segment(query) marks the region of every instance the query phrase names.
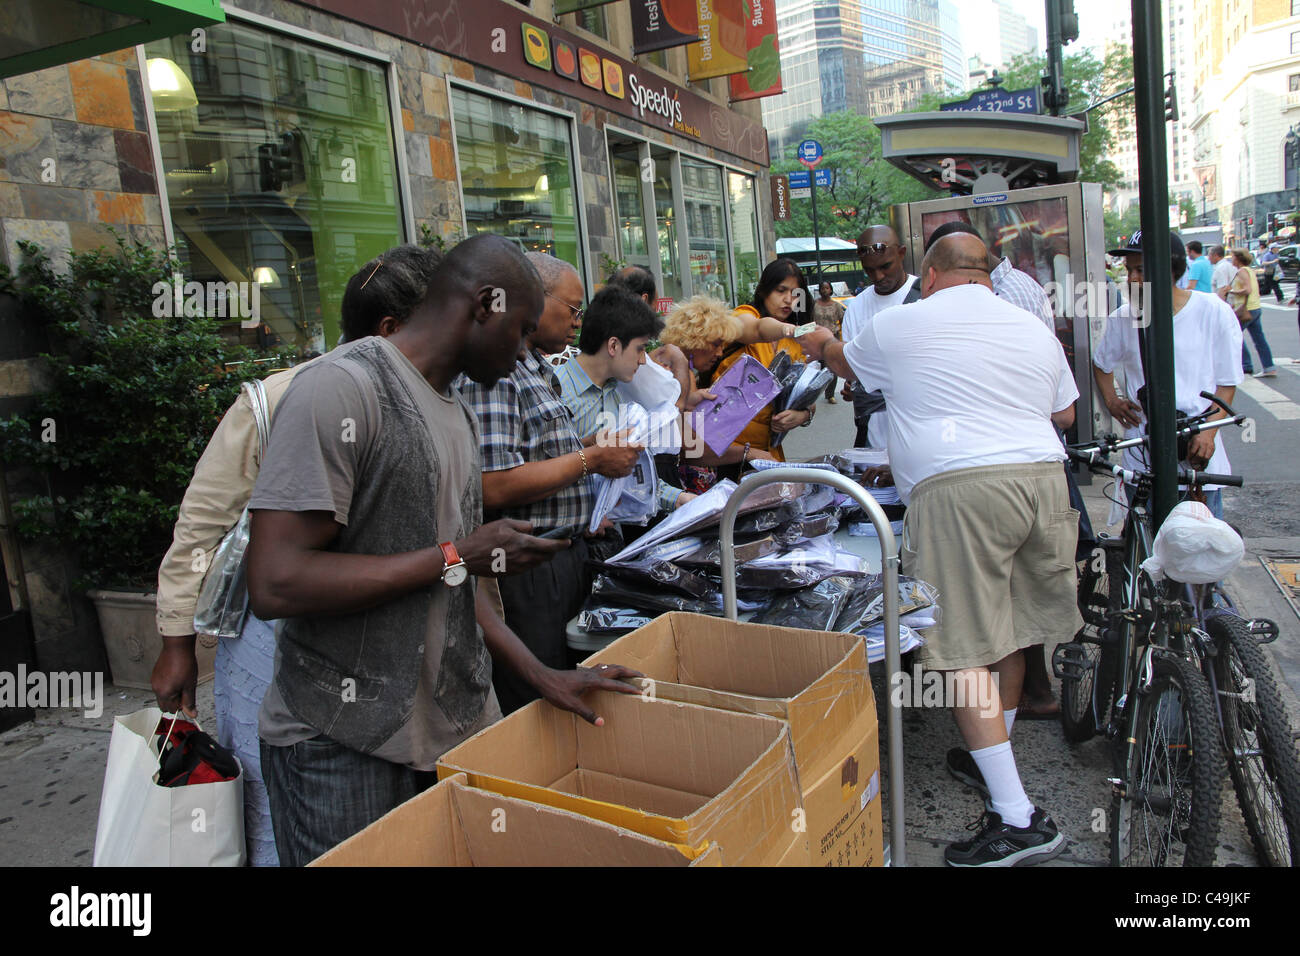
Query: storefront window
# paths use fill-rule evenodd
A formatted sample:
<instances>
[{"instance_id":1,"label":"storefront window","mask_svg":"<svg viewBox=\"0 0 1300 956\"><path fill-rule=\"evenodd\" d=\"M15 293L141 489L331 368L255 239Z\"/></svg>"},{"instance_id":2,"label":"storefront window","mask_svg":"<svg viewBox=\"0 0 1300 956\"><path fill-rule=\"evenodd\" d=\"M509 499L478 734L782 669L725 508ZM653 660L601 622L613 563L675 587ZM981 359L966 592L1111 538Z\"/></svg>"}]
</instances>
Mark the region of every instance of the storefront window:
<instances>
[{"instance_id":1,"label":"storefront window","mask_svg":"<svg viewBox=\"0 0 1300 956\"><path fill-rule=\"evenodd\" d=\"M652 153L654 172L654 202L656 213L656 229L662 281L661 296L679 300L685 295L680 265L678 240L679 226L677 221L672 178L673 154L664 152Z\"/></svg>"},{"instance_id":2,"label":"storefront window","mask_svg":"<svg viewBox=\"0 0 1300 956\"><path fill-rule=\"evenodd\" d=\"M469 234L491 233L508 237L526 251L544 251L574 265L584 275L578 224L573 162L568 121L562 117L456 87L451 97L466 222Z\"/></svg>"},{"instance_id":3,"label":"storefront window","mask_svg":"<svg viewBox=\"0 0 1300 956\"><path fill-rule=\"evenodd\" d=\"M645 216L640 177L640 168L637 147L633 144L614 149L611 154L620 250L623 258L628 263L650 267L650 259L645 226Z\"/></svg>"},{"instance_id":4,"label":"storefront window","mask_svg":"<svg viewBox=\"0 0 1300 956\"><path fill-rule=\"evenodd\" d=\"M260 322L231 322L231 332L250 344L291 346L303 353L326 350L338 340L341 298L348 280L361 264L403 240L403 228L385 69L376 63L240 23L230 22L206 28L204 50L196 52L189 34L146 44L151 92L156 110L168 203L186 281L257 284Z\"/></svg>"},{"instance_id":5,"label":"storefront window","mask_svg":"<svg viewBox=\"0 0 1300 956\"><path fill-rule=\"evenodd\" d=\"M732 299L725 220L725 199L722 188L721 168L683 157L681 161L683 196L686 215L689 256L693 294L703 293L719 299L728 300Z\"/></svg>"},{"instance_id":6,"label":"storefront window","mask_svg":"<svg viewBox=\"0 0 1300 956\"><path fill-rule=\"evenodd\" d=\"M731 239L736 277L736 298L739 303L751 301L761 270L761 264L759 256L758 231L754 193L754 177L729 171L727 175L730 200L731 230Z\"/></svg>"}]
</instances>

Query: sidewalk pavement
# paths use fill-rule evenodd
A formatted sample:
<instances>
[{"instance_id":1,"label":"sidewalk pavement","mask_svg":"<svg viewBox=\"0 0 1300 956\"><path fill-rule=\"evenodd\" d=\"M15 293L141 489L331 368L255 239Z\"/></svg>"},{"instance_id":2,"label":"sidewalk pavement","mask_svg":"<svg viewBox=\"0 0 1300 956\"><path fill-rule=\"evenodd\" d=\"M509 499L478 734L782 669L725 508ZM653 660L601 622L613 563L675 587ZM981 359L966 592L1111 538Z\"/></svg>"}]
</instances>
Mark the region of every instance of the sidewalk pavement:
<instances>
[{"instance_id":1,"label":"sidewalk pavement","mask_svg":"<svg viewBox=\"0 0 1300 956\"><path fill-rule=\"evenodd\" d=\"M44 710L32 721L0 735L0 866L91 864L102 780L113 718L153 705L152 693L105 687L104 714L92 719L70 710ZM1047 810L1068 840L1066 853L1046 866L1105 866L1108 860L1107 812L1110 805L1110 758L1108 744L1099 738L1080 745L1066 744L1057 721L1020 721L1012 732L1016 758L1029 797ZM970 837L966 827L976 821L982 810L981 798L952 779L945 770L946 751L962 744L950 714L935 708L909 708L904 711L905 828L910 866L942 865L942 849L950 842ZM1268 650L1283 664L1293 727L1298 726L1295 689L1300 681L1300 623L1254 555L1267 548L1300 553L1300 539L1247 539L1248 558L1228 582L1234 597L1246 612L1275 618L1283 634ZM1226 779L1218 865L1256 865L1231 784ZM807 429L792 433L788 454L792 461L826 451L817 447L843 434L842 419L852 411L843 402L819 410L818 425L840 424L834 431ZM1109 502L1101 495L1105 484L1097 481L1083 490L1096 529L1105 528ZM199 686L198 705L201 725L215 731L211 681ZM881 666L873 673L883 743L887 690ZM888 793L887 780L882 780L881 793Z\"/></svg>"}]
</instances>

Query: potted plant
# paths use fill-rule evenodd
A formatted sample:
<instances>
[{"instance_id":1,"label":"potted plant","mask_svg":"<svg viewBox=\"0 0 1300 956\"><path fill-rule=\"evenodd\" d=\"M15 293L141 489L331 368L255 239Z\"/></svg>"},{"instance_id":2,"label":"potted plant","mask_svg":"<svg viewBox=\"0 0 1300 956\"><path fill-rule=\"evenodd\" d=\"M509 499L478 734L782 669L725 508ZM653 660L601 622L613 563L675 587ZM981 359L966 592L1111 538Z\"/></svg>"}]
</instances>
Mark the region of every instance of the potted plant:
<instances>
[{"instance_id":1,"label":"potted plant","mask_svg":"<svg viewBox=\"0 0 1300 956\"><path fill-rule=\"evenodd\" d=\"M178 302L173 281L178 266L165 254L116 236L117 249L69 254L67 269L58 273L36 243L18 243L24 258L16 274L0 264L0 292L17 297L21 318L46 338L50 351L42 355L51 385L26 413L0 420L0 443L4 470L29 469L34 493L14 500L14 523L22 540L54 543L73 555L81 572L75 586L88 590L96 605L114 680L121 685L147 687L157 641L154 596L158 566L170 543L178 508L198 458L243 380L256 365L235 363L250 357L249 350L224 339L210 303L194 295Z\"/></svg>"}]
</instances>

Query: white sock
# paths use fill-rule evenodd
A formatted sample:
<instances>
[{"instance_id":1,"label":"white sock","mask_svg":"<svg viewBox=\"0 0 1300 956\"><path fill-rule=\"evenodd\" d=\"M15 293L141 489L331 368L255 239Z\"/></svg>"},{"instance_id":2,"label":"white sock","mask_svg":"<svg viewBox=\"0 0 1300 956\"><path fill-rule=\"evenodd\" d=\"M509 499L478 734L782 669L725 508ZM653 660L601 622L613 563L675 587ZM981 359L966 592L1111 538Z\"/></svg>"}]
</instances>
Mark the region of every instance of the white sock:
<instances>
[{"instance_id":1,"label":"white sock","mask_svg":"<svg viewBox=\"0 0 1300 956\"><path fill-rule=\"evenodd\" d=\"M975 760L989 789L992 808L1009 825L1022 828L1028 826L1034 807L1025 794L1016 766L1010 741L971 751L971 755Z\"/></svg>"},{"instance_id":2,"label":"white sock","mask_svg":"<svg viewBox=\"0 0 1300 956\"><path fill-rule=\"evenodd\" d=\"M1015 722L1018 708L1013 708L1009 710L1002 711L1006 732L1009 738Z\"/></svg>"}]
</instances>

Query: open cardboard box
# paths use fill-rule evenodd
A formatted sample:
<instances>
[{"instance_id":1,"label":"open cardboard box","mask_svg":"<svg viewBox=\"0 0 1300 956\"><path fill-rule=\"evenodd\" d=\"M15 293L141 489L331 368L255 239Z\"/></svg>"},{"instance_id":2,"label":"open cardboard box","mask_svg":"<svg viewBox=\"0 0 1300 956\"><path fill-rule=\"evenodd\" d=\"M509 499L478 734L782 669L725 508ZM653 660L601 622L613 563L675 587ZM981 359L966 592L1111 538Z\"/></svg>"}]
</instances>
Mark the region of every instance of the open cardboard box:
<instances>
[{"instance_id":1,"label":"open cardboard box","mask_svg":"<svg viewBox=\"0 0 1300 956\"><path fill-rule=\"evenodd\" d=\"M598 728L543 701L533 702L445 753L438 763L439 778L463 772L471 786L592 817L664 842L693 847L716 841L726 865L775 865L803 835L794 828L799 816L799 791L787 726L778 720L625 694L598 691L588 697L592 709L606 721Z\"/></svg>"},{"instance_id":2,"label":"open cardboard box","mask_svg":"<svg viewBox=\"0 0 1300 956\"><path fill-rule=\"evenodd\" d=\"M701 615L671 612L622 637L584 661L584 667L617 662L645 674L643 693L660 699L682 701L725 710L776 717L788 723L799 776L813 864L880 865L879 742L874 697L869 678L864 639L847 634L747 624Z\"/></svg>"},{"instance_id":3,"label":"open cardboard box","mask_svg":"<svg viewBox=\"0 0 1300 956\"><path fill-rule=\"evenodd\" d=\"M312 862L310 866L521 866L676 867L721 865L721 855L715 843L698 850L667 844L606 823L561 810L468 787L464 774L455 774L408 801Z\"/></svg>"}]
</instances>

